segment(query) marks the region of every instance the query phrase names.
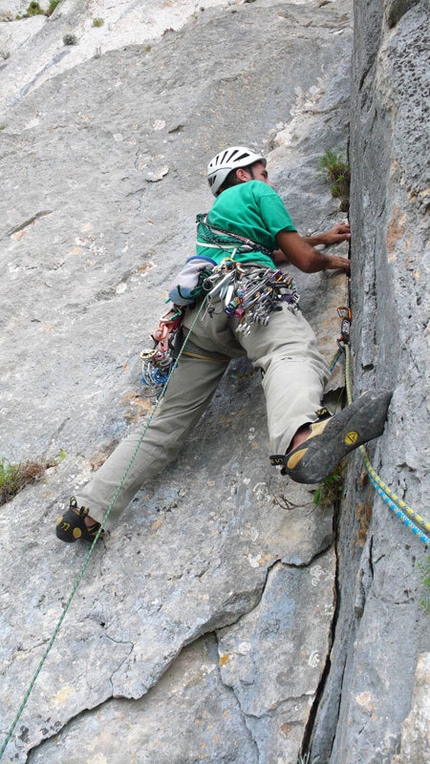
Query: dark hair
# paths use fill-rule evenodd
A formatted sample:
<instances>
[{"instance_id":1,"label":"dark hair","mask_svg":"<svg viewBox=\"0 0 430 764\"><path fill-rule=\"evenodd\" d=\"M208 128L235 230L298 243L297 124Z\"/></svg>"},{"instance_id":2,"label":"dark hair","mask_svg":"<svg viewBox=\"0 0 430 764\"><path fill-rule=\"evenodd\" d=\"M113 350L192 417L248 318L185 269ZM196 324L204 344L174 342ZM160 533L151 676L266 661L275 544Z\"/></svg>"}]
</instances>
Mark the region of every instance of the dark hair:
<instances>
[{"instance_id":1,"label":"dark hair","mask_svg":"<svg viewBox=\"0 0 430 764\"><path fill-rule=\"evenodd\" d=\"M223 190L240 184L244 181L238 180L236 173L238 169L242 169L248 171L253 179L254 177L252 168L253 166L252 164L242 168L235 168L232 170L230 172L222 183L220 187L219 194Z\"/></svg>"}]
</instances>

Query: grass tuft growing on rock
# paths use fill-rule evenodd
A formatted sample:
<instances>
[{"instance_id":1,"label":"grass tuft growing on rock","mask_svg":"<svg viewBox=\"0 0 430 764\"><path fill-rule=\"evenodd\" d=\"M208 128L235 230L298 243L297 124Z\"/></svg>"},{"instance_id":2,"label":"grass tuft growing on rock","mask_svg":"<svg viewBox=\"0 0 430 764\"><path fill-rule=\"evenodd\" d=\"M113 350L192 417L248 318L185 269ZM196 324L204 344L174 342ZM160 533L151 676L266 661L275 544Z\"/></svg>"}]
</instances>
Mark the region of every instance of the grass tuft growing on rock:
<instances>
[{"instance_id":1,"label":"grass tuft growing on rock","mask_svg":"<svg viewBox=\"0 0 430 764\"><path fill-rule=\"evenodd\" d=\"M319 756L313 757L311 757L311 753L308 752L304 754L299 754L297 761L297 764L318 764L319 760Z\"/></svg>"},{"instance_id":2,"label":"grass tuft growing on rock","mask_svg":"<svg viewBox=\"0 0 430 764\"><path fill-rule=\"evenodd\" d=\"M322 509L326 509L330 507L335 503L341 500L343 492L344 478L345 463L340 463L321 483L319 487L315 490L313 498L314 504Z\"/></svg>"},{"instance_id":3,"label":"grass tuft growing on rock","mask_svg":"<svg viewBox=\"0 0 430 764\"><path fill-rule=\"evenodd\" d=\"M349 208L350 176L350 169L348 161L343 158L341 154L329 149L328 149L320 160L318 166L318 174L323 176L330 186L332 197L339 198L341 211L348 212Z\"/></svg>"},{"instance_id":4,"label":"grass tuft growing on rock","mask_svg":"<svg viewBox=\"0 0 430 764\"><path fill-rule=\"evenodd\" d=\"M13 464L4 459L0 460L0 505L6 503L27 485L37 482L44 474L49 465L45 463L33 462L29 461L17 464Z\"/></svg>"},{"instance_id":5,"label":"grass tuft growing on rock","mask_svg":"<svg viewBox=\"0 0 430 764\"><path fill-rule=\"evenodd\" d=\"M75 35L70 33L66 33L63 37L63 42L65 46L71 46L76 45L78 41L76 36Z\"/></svg>"},{"instance_id":6,"label":"grass tuft growing on rock","mask_svg":"<svg viewBox=\"0 0 430 764\"><path fill-rule=\"evenodd\" d=\"M26 486L38 482L43 476L48 468L55 466L66 456L63 450L59 457L53 461L38 462L34 461L25 461L14 465L5 458L0 460L0 505L7 503Z\"/></svg>"},{"instance_id":7,"label":"grass tuft growing on rock","mask_svg":"<svg viewBox=\"0 0 430 764\"><path fill-rule=\"evenodd\" d=\"M420 603L424 611L430 616L430 556L428 556L425 561L418 566L420 571L422 584L425 590L425 597Z\"/></svg>"},{"instance_id":8,"label":"grass tuft growing on rock","mask_svg":"<svg viewBox=\"0 0 430 764\"><path fill-rule=\"evenodd\" d=\"M39 3L35 1L31 2L30 2L25 15L26 17L30 17L38 15L45 15L45 14L44 10L40 7Z\"/></svg>"},{"instance_id":9,"label":"grass tuft growing on rock","mask_svg":"<svg viewBox=\"0 0 430 764\"><path fill-rule=\"evenodd\" d=\"M42 8L36 0L32 0L27 8L26 12L22 15L16 13L15 20L26 19L38 15L44 15L48 17L52 15L57 6L58 6L62 0L50 0L50 3L46 11Z\"/></svg>"},{"instance_id":10,"label":"grass tuft growing on rock","mask_svg":"<svg viewBox=\"0 0 430 764\"><path fill-rule=\"evenodd\" d=\"M48 8L45 15L49 17L53 13L56 8L60 3L63 0L50 0L50 3Z\"/></svg>"}]
</instances>

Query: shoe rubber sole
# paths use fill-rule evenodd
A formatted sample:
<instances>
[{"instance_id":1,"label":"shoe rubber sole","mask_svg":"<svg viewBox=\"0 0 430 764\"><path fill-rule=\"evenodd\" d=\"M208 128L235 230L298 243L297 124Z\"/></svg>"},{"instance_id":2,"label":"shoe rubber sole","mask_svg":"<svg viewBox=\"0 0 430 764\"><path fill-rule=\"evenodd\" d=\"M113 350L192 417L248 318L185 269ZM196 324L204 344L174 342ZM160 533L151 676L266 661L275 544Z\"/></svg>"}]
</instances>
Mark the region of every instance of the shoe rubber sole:
<instances>
[{"instance_id":1,"label":"shoe rubber sole","mask_svg":"<svg viewBox=\"0 0 430 764\"><path fill-rule=\"evenodd\" d=\"M380 436L384 429L388 408L392 395L392 391L384 391L378 392L372 391L365 394L330 419L310 425L311 436L298 447L283 457L284 466L282 472L296 482L311 484L321 482L334 468L339 462L343 458L361 445Z\"/></svg>"},{"instance_id":2,"label":"shoe rubber sole","mask_svg":"<svg viewBox=\"0 0 430 764\"><path fill-rule=\"evenodd\" d=\"M79 539L92 542L97 534L98 529L101 525L97 522L89 528L85 524L85 518L89 512L88 508L83 507L78 508L76 500L73 496L70 501L69 509L63 515L58 518L56 528L56 537L67 543L72 543ZM99 538L103 538L104 530L102 530Z\"/></svg>"}]
</instances>

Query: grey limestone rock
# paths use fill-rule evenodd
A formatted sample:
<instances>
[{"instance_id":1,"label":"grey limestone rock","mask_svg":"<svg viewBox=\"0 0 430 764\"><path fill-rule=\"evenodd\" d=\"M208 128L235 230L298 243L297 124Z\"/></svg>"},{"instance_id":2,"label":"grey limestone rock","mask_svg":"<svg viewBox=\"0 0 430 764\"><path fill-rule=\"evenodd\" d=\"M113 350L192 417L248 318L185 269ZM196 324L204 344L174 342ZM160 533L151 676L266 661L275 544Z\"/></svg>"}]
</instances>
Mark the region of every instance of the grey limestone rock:
<instances>
[{"instance_id":1,"label":"grey limestone rock","mask_svg":"<svg viewBox=\"0 0 430 764\"><path fill-rule=\"evenodd\" d=\"M138 9L136 3L119 3L117 20L108 18L108 4L97 3L97 16L107 16L102 30L88 30L95 4L65 2L30 42L16 50L3 78L2 183L2 263L5 276L0 318L3 332L2 447L10 460L64 457L41 484L26 489L0 512L2 559L2 733L6 731L57 624L85 558L84 547L62 545L54 536L54 524L71 492L88 480L92 469L131 426L143 428L152 407L139 393L140 354L163 311L165 286L194 247L194 215L210 208L212 198L205 182L205 164L224 143L248 143L266 152L275 180L301 231L321 231L343 217L315 170L329 140L346 146L351 32L344 8L294 5L287 19L285 2L209 7L191 17L185 3L181 23L173 11L168 33L149 38L136 26L134 44L122 44ZM263 395L257 374L248 378L249 366L238 361L225 377L205 417L185 445L179 462L142 488L116 528L94 552L4 755L9 762L76 760L76 740L80 739L80 761L167 762L222 761L267 762L297 758L326 664L333 618L335 567L332 508L314 507L312 487L292 485L269 466ZM336 274L299 278L304 303L329 361L335 352L338 329L336 306L345 300L345 278ZM244 694L233 675L220 642L236 653L238 637L253 644L248 656L260 668ZM66 56L57 44L67 26L80 40ZM111 48L90 56L90 36L102 31ZM330 384L334 391L343 383L340 367ZM291 122L295 137L292 143L282 136ZM294 677L289 677L297 655L302 655Z\"/></svg>"},{"instance_id":2,"label":"grey limestone rock","mask_svg":"<svg viewBox=\"0 0 430 764\"><path fill-rule=\"evenodd\" d=\"M423 382L428 374L428 260L424 256L428 204L424 137L426 3L356 3L352 109L350 113L351 3L271 0L224 4L214 0L199 9L186 0L176 4L63 0L51 17L1 22L3 60L0 73L1 291L1 459L63 459L48 470L43 481L26 489L0 511L1 616L1 734L5 736L62 615L82 565L86 569L4 754L4 762L195 764L199 763L296 764L299 753L310 753L321 764L394 764L396 756L411 756L416 735L406 717L420 702L422 729L428 713L419 688L413 697L414 677L426 676L422 655L428 652L428 619L421 609L417 565L425 550L366 484L358 455L351 457L341 513L313 504L313 487L294 485L269 467L263 396L259 379L243 361L232 363L201 423L185 443L179 461L142 488L115 528L87 561L85 548L56 541L53 525L68 499L130 427L144 427L153 405L139 393L140 353L164 310L164 289L194 246L194 218L213 202L204 177L207 161L226 144L249 144L267 155L271 175L301 233L321 231L344 218L316 168L327 148L350 152L353 175L351 218L353 229L353 395L374 384L396 387L386 432L370 453L383 477L403 499L421 511L428 491L428 448L422 436L429 409ZM304 309L330 362L340 327L335 309L348 299L343 275L295 273ZM343 367L337 367L328 388L335 401L343 384ZM61 40L68 31L80 42L66 49ZM18 4L1 2L0 11L16 11ZM105 18L102 28L91 27L94 16Z\"/></svg>"}]
</instances>

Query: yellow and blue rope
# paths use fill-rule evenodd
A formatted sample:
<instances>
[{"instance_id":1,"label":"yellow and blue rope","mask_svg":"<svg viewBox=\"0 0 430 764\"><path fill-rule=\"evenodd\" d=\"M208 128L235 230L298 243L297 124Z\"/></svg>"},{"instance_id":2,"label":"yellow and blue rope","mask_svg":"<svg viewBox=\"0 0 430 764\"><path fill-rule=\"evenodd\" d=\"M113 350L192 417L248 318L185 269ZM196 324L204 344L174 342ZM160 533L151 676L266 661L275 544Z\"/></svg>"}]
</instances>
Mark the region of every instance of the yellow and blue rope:
<instances>
[{"instance_id":1,"label":"yellow and blue rope","mask_svg":"<svg viewBox=\"0 0 430 764\"><path fill-rule=\"evenodd\" d=\"M360 445L359 450L362 457L365 469L374 487L378 494L399 519L426 545L430 545L430 536L423 532L425 530L430 532L430 523L423 517L417 513L396 495L379 476L371 463L366 448ZM350 361L350 351L349 344L345 343L342 348L345 353L345 373L347 397L348 404L352 403L351 384Z\"/></svg>"},{"instance_id":2,"label":"yellow and blue rope","mask_svg":"<svg viewBox=\"0 0 430 764\"><path fill-rule=\"evenodd\" d=\"M1 759L25 707L42 668L57 636L73 598L88 566L92 553L134 461L150 423L163 397L168 384L181 356L186 339L170 372L161 394L147 422L133 454L109 505L105 516L92 543L61 615L29 685L22 702L10 727L0 751L0 759ZM360 446L359 450L363 460L365 468L375 489L382 499L403 523L426 545L430 545L430 537L423 532L422 528L430 532L430 523L417 513L397 496L382 480L373 467L364 446ZM349 343L345 342L342 346L340 345L330 365L330 371L333 371L335 365L343 353L345 353L347 398L349 405L352 401L350 375L350 352ZM187 338L191 332L201 312L205 301L203 301L188 333Z\"/></svg>"}]
</instances>

